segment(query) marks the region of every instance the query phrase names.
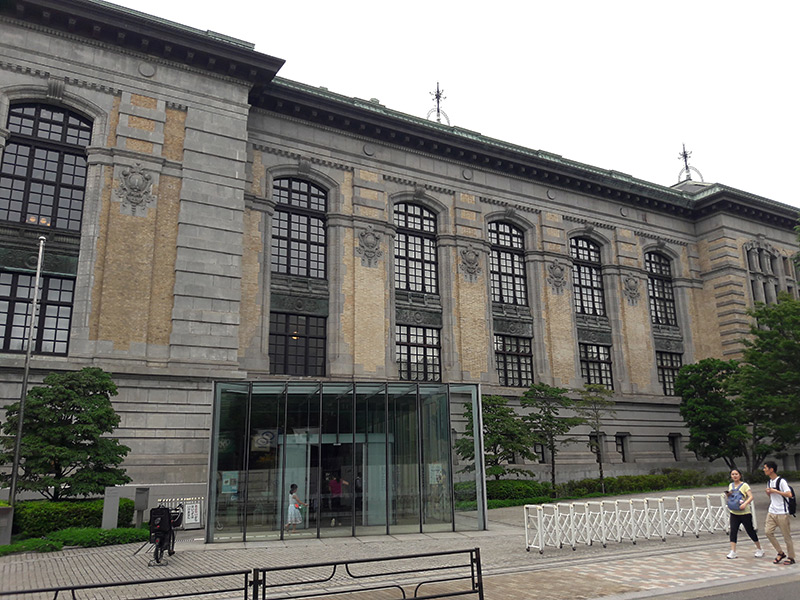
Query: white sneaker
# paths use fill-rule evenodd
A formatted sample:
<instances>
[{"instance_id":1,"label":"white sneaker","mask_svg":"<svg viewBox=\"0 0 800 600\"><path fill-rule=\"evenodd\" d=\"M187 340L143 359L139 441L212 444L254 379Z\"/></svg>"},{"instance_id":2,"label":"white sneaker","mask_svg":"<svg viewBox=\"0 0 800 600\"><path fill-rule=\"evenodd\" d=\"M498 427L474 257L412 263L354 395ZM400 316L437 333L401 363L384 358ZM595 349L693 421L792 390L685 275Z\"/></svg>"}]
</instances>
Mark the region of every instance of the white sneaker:
<instances>
[{"instance_id":1,"label":"white sneaker","mask_svg":"<svg viewBox=\"0 0 800 600\"><path fill-rule=\"evenodd\" d=\"M726 558L730 559L734 559L738 557L738 556L735 551L730 551L726 557Z\"/></svg>"},{"instance_id":2,"label":"white sneaker","mask_svg":"<svg viewBox=\"0 0 800 600\"><path fill-rule=\"evenodd\" d=\"M762 549L757 549L755 552L754 556L757 558L762 558L764 555L764 550Z\"/></svg>"}]
</instances>

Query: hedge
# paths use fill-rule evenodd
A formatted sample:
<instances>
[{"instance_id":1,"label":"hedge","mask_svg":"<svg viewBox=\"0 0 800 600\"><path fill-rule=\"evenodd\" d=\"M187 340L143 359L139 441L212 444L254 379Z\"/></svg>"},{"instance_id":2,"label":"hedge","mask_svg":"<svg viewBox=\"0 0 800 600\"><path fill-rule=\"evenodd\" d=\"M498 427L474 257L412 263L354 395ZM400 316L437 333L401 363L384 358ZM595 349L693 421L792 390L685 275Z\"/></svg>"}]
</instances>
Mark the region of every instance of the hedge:
<instances>
[{"instance_id":1,"label":"hedge","mask_svg":"<svg viewBox=\"0 0 800 600\"><path fill-rule=\"evenodd\" d=\"M14 531L25 537L39 538L51 532L73 527L93 527L100 528L102 524L103 498L95 500L75 500L54 502L45 500L25 501L17 503L14 514ZM117 527L126 527L131 524L134 510L134 504L133 500L122 498L120 502Z\"/></svg>"},{"instance_id":2,"label":"hedge","mask_svg":"<svg viewBox=\"0 0 800 600\"><path fill-rule=\"evenodd\" d=\"M490 508L547 502L552 502L555 498L570 499L659 491L663 490L718 486L726 485L729 480L729 471L724 471L708 475L700 471L673 469L664 469L663 471L646 475L628 475L604 478L605 490L603 495L599 479L586 479L559 483L553 491L549 483L526 480L490 480L486 482L488 499ZM462 507L470 506L469 501L475 502L474 484L457 484L456 499ZM754 483L764 483L766 479L762 472L744 476L747 481ZM780 474L791 482L800 481L800 472L789 471ZM471 496L467 493L467 485L473 488ZM458 486L466 486L463 492L459 493Z\"/></svg>"},{"instance_id":3,"label":"hedge","mask_svg":"<svg viewBox=\"0 0 800 600\"><path fill-rule=\"evenodd\" d=\"M0 556L25 552L49 552L61 550L63 546L62 542L40 538L30 538L7 545L0 546Z\"/></svg>"},{"instance_id":4,"label":"hedge","mask_svg":"<svg viewBox=\"0 0 800 600\"><path fill-rule=\"evenodd\" d=\"M69 528L53 532L47 535L47 539L56 541L68 546L95 547L136 542L143 542L149 540L149 530L138 528L120 528L108 530L96 528Z\"/></svg>"},{"instance_id":5,"label":"hedge","mask_svg":"<svg viewBox=\"0 0 800 600\"><path fill-rule=\"evenodd\" d=\"M518 499L546 496L550 496L552 489L550 483L527 480L486 480L487 494L487 498L499 500Z\"/></svg>"}]
</instances>

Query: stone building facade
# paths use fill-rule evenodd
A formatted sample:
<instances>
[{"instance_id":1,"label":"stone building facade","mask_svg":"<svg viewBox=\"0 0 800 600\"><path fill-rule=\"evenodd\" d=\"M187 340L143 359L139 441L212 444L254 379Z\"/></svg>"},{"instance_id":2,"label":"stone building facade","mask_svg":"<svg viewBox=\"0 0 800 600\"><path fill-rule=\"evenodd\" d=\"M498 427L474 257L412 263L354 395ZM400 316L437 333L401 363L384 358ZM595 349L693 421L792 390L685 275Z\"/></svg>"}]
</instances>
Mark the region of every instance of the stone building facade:
<instances>
[{"instance_id":1,"label":"stone building facade","mask_svg":"<svg viewBox=\"0 0 800 600\"><path fill-rule=\"evenodd\" d=\"M517 398L532 381L572 388L601 382L613 389L618 416L606 424L604 447L611 474L647 472L654 468L699 464L685 449L687 435L671 385L678 366L708 357L737 358L750 324L746 312L755 301L773 301L781 289L797 296L795 208L722 185L688 181L670 188L393 111L377 102L359 100L277 77L283 61L254 51L249 43L188 28L92 0L21 0L0 4L0 333L0 403L13 402L19 396L24 357L24 326L38 237L46 236L44 297L31 366L34 382L49 372L97 365L113 373L121 391L114 404L123 421L116 435L132 449L125 466L136 483L206 483L208 476L214 381L432 381L481 384L482 392ZM562 478L594 475L595 464L586 444L573 444L560 455ZM800 454L792 454L785 465L797 469ZM547 457L529 468L545 473Z\"/></svg>"}]
</instances>

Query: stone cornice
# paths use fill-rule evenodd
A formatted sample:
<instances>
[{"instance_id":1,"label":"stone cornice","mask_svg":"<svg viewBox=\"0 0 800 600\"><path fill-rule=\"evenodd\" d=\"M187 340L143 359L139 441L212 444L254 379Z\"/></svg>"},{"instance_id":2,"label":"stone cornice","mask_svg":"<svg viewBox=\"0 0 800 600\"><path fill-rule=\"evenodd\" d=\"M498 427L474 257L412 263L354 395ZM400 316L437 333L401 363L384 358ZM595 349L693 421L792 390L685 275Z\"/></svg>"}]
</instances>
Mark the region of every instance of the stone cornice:
<instances>
[{"instance_id":1,"label":"stone cornice","mask_svg":"<svg viewBox=\"0 0 800 600\"><path fill-rule=\"evenodd\" d=\"M483 203L509 208L523 212L527 212L536 214L540 214L541 210L535 207L515 202L494 198L493 197L479 196L479 200Z\"/></svg>"},{"instance_id":2,"label":"stone cornice","mask_svg":"<svg viewBox=\"0 0 800 600\"><path fill-rule=\"evenodd\" d=\"M558 155L516 146L456 127L450 127L390 110L376 101L367 101L335 94L323 88L317 88L278 78L269 84L260 96L251 99L256 107L280 116L344 134L354 135L381 144L431 156L473 169L495 172L510 178L520 179L653 212L693 221L710 212L722 210L727 212L733 205L706 204L706 198L715 198L707 189L697 194L647 182L613 170L608 171L566 159ZM734 195L747 205L760 211L755 217L790 230L795 225L790 215L796 219L796 209L722 186L715 186L716 193L726 196ZM704 205L697 204L702 197Z\"/></svg>"},{"instance_id":3,"label":"stone cornice","mask_svg":"<svg viewBox=\"0 0 800 600\"><path fill-rule=\"evenodd\" d=\"M212 74L228 77L247 82L259 89L271 80L286 61L254 51L252 44L213 32L205 32L118 6L91 0L16 0L12 2L0 2L0 17L31 27L38 27L61 33L90 44L103 43L122 50L134 51L151 59L164 59L173 64L181 64Z\"/></svg>"},{"instance_id":4,"label":"stone cornice","mask_svg":"<svg viewBox=\"0 0 800 600\"><path fill-rule=\"evenodd\" d=\"M683 246L689 246L688 242L682 240L678 240L673 238L665 238L655 233L646 231L635 231L634 233L639 237L654 240L660 244L671 244Z\"/></svg>"},{"instance_id":5,"label":"stone cornice","mask_svg":"<svg viewBox=\"0 0 800 600\"><path fill-rule=\"evenodd\" d=\"M354 170L352 166L337 162L323 159L312 156L308 156L295 152L258 143L253 143L252 148L266 153L291 159L298 162L307 161L308 163L350 172Z\"/></svg>"},{"instance_id":6,"label":"stone cornice","mask_svg":"<svg viewBox=\"0 0 800 600\"><path fill-rule=\"evenodd\" d=\"M440 186L429 184L420 183L414 180L396 176L384 174L382 178L386 181L389 181L414 188L423 189L427 191L449 195L454 195L457 193L454 190Z\"/></svg>"},{"instance_id":7,"label":"stone cornice","mask_svg":"<svg viewBox=\"0 0 800 600\"><path fill-rule=\"evenodd\" d=\"M6 61L0 61L0 69L29 75L43 79L48 79L53 75L49 71ZM68 84L114 95L121 95L121 89L100 84L96 82L88 81L71 77L64 77L63 81Z\"/></svg>"},{"instance_id":8,"label":"stone cornice","mask_svg":"<svg viewBox=\"0 0 800 600\"><path fill-rule=\"evenodd\" d=\"M611 230L615 230L616 226L608 223L604 223L599 221L593 221L585 218L572 216L573 215L563 215L563 220L573 222L587 226L594 227L602 228Z\"/></svg>"}]
</instances>

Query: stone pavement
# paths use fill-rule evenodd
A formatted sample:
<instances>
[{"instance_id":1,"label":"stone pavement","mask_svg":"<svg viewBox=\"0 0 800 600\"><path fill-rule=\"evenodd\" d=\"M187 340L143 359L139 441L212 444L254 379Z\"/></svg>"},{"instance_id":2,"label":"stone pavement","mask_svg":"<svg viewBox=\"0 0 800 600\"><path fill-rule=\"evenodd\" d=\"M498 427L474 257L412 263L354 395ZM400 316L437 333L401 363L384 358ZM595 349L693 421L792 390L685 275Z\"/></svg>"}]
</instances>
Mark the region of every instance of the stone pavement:
<instances>
[{"instance_id":1,"label":"stone pavement","mask_svg":"<svg viewBox=\"0 0 800 600\"><path fill-rule=\"evenodd\" d=\"M73 549L51 554L28 554L0 557L0 591L82 584L149 579L224 571L331 561L394 556L480 547L486 600L557 600L599 598L641 598L735 582L751 582L780 575L797 582L800 598L800 567L771 564L775 553L767 540L761 536L766 555L761 560L753 557L754 546L743 531L739 535L738 560L725 559L729 547L726 534L720 533L646 541L615 543L559 549L548 548L542 553L526 551L522 507L491 510L489 531L350 538L309 539L300 535L290 540L205 545L200 532L183 532L167 567L149 567L147 547L137 554L140 544L87 549ZM663 493L658 496L700 494L721 491L715 489ZM761 522L768 502L756 493L756 507ZM793 521L795 546L800 548L800 523ZM620 498L654 497L653 493ZM201 579L191 589L202 589ZM111 593L103 597L117 598L122 596Z\"/></svg>"}]
</instances>

